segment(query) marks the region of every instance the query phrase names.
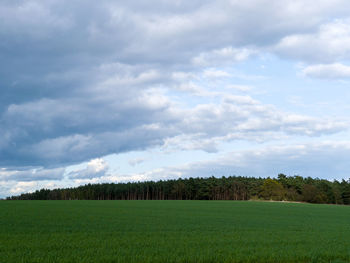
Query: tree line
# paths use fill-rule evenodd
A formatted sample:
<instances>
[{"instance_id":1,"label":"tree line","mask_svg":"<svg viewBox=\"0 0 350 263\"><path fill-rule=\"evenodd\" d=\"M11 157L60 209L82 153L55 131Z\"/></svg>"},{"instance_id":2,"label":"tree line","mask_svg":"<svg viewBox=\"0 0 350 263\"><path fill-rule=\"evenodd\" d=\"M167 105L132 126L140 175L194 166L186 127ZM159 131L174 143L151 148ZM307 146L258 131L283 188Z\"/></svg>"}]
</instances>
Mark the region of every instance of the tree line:
<instances>
[{"instance_id":1,"label":"tree line","mask_svg":"<svg viewBox=\"0 0 350 263\"><path fill-rule=\"evenodd\" d=\"M244 200L257 199L283 201L297 201L315 203L340 204L350 205L350 179L347 181L330 181L322 179L304 178L300 176L287 176L283 174L279 174L277 178L258 178L233 176L217 178L216 177L202 178L191 178L172 180L149 181L141 182L115 183L91 184L72 188L56 189L51 190L47 189L38 190L32 193L27 193L16 196L8 197L7 200Z\"/></svg>"}]
</instances>

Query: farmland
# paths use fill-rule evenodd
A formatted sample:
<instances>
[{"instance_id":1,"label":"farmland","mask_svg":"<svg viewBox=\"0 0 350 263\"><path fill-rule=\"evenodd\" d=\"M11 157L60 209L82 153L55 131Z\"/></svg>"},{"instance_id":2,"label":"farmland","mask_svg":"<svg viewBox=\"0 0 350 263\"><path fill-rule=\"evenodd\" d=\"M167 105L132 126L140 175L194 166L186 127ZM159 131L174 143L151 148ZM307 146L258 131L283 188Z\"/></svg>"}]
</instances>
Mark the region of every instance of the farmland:
<instances>
[{"instance_id":1,"label":"farmland","mask_svg":"<svg viewBox=\"0 0 350 263\"><path fill-rule=\"evenodd\" d=\"M346 206L272 202L234 201L1 201L0 206L0 263L29 262L153 262L335 262L350 262L350 207Z\"/></svg>"}]
</instances>

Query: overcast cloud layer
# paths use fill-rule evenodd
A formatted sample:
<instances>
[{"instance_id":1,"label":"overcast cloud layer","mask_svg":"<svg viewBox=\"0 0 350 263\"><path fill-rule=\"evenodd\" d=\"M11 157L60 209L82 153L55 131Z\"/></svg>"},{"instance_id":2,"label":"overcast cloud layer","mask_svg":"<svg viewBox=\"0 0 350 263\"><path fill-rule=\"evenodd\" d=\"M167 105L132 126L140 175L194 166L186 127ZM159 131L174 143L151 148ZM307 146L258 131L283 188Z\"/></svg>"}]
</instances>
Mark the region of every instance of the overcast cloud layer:
<instances>
[{"instance_id":1,"label":"overcast cloud layer","mask_svg":"<svg viewBox=\"0 0 350 263\"><path fill-rule=\"evenodd\" d=\"M267 160L277 158L280 168L287 167L286 172L299 174L305 171L309 159L315 166L312 175L331 179L348 176L348 167L342 155L347 150L349 119L345 111L348 107L345 102L350 97L347 82L350 77L350 2L338 0L322 0L315 4L305 1L263 1L259 0L237 1L126 1L2 0L0 7L0 197L44 187L67 186L81 183L85 179L98 182L112 178L117 181L140 180L139 174L153 175L155 170L163 171L163 177L170 178L172 173L171 153L202 152L211 160L204 163L197 154L186 162L192 168L173 176L211 176L204 171L223 166L221 157L235 149L234 164L228 166L227 173L250 176L275 176L275 163ZM261 151L261 164L254 170L250 164L257 158L253 148L260 149L266 144L267 149L290 149L296 157L292 162L287 152L274 157L266 151ZM133 159L132 153L136 151L146 156L156 148L169 156L166 164L150 162L143 155ZM129 153L131 160L116 164L118 157L107 162L103 157ZM332 166L331 158L323 158L328 154L338 160L337 168L319 170L316 163ZM237 164L237 155L245 156L246 167ZM242 141L248 149L235 150ZM311 148L305 156L301 149L307 145ZM318 151L315 141L324 147ZM145 166L143 173L135 168ZM125 171L134 166L135 172ZM146 179L158 179L155 175ZM80 164L80 168L69 168ZM327 146L333 150L327 153ZM118 172L111 169L118 166Z\"/></svg>"}]
</instances>

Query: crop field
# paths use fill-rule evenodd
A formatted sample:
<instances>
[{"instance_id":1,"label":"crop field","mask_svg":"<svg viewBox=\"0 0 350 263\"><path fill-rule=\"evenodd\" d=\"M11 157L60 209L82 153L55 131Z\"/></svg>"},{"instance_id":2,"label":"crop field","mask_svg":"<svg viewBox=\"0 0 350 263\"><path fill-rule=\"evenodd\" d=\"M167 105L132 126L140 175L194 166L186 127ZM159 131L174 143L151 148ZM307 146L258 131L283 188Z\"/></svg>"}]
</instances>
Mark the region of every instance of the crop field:
<instances>
[{"instance_id":1,"label":"crop field","mask_svg":"<svg viewBox=\"0 0 350 263\"><path fill-rule=\"evenodd\" d=\"M94 262L259 262L350 262L350 207L346 206L244 201L1 201L0 206L0 263L41 262L79 262L83 263Z\"/></svg>"}]
</instances>

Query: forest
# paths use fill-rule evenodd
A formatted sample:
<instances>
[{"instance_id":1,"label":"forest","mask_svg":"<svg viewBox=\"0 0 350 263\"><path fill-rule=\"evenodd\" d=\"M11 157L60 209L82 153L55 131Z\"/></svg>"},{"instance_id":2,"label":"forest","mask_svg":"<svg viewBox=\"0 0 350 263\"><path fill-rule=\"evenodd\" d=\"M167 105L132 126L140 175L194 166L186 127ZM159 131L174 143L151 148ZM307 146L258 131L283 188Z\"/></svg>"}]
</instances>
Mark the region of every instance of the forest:
<instances>
[{"instance_id":1,"label":"forest","mask_svg":"<svg viewBox=\"0 0 350 263\"><path fill-rule=\"evenodd\" d=\"M316 178L296 176L287 176L283 174L279 174L276 178L261 178L230 176L218 178L214 177L202 178L191 178L172 180L149 181L141 182L115 183L89 184L73 188L56 189L51 190L45 189L38 190L32 193L27 193L16 196L8 197L7 200L260 200L291 201L301 202L350 205L350 180L332 181Z\"/></svg>"}]
</instances>

